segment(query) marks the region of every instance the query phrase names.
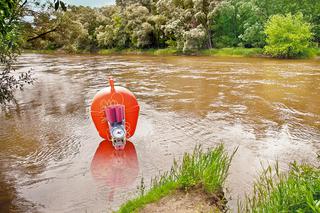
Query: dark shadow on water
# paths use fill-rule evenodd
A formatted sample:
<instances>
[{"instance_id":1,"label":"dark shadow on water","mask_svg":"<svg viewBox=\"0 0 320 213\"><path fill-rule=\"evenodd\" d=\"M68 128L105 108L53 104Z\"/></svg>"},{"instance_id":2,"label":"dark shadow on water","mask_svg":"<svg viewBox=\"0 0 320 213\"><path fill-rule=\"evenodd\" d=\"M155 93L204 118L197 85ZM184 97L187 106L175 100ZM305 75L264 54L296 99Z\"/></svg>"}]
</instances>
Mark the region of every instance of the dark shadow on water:
<instances>
[{"instance_id":1,"label":"dark shadow on water","mask_svg":"<svg viewBox=\"0 0 320 213\"><path fill-rule=\"evenodd\" d=\"M139 168L137 155L134 144L128 140L125 147L123 150L115 150L110 141L104 139L99 145L94 155L93 159L91 163L91 172L95 180L106 185L110 187L111 191L108 197L109 201L113 200L113 195L116 189L120 187L125 187L133 183L137 177L139 172Z\"/></svg>"}]
</instances>

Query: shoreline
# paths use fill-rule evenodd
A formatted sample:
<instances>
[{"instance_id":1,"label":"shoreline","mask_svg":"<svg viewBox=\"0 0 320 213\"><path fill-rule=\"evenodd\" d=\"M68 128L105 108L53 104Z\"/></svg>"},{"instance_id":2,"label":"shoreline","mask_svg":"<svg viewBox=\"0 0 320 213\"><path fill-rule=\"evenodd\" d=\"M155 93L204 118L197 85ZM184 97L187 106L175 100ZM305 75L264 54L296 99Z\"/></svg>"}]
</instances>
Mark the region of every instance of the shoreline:
<instances>
[{"instance_id":1,"label":"shoreline","mask_svg":"<svg viewBox=\"0 0 320 213\"><path fill-rule=\"evenodd\" d=\"M180 213L207 212L230 212L234 211L243 212L320 212L320 167L306 163L298 163L295 161L289 164L289 170L284 172L280 171L278 161L273 165L263 167L258 178L253 182L253 191L245 195L244 199L238 198L237 207L233 209L228 208L228 199L225 195L225 191L224 182L228 176L228 170L237 149L230 155L224 150L223 145L221 145L204 153L201 149L195 148L192 154L185 153L181 165L177 165L175 160L171 170L151 180L151 186L145 194L145 187L143 179L141 179L141 184L138 188L141 194L123 203L116 212L123 213L136 212L143 213L156 212L167 213L176 212Z\"/></svg>"},{"instance_id":2,"label":"shoreline","mask_svg":"<svg viewBox=\"0 0 320 213\"><path fill-rule=\"evenodd\" d=\"M141 184L137 188L140 192L139 196L128 201L123 204L118 211L122 213L133 212L193 212L196 210L200 212L225 212L227 201L224 194L224 184L227 177L231 162L237 150L236 148L231 155L227 153L222 144L204 152L200 146L196 146L191 154L185 152L180 165L174 160L170 170L156 177L151 180L151 187L145 194L145 185L142 177Z\"/></svg>"},{"instance_id":3,"label":"shoreline","mask_svg":"<svg viewBox=\"0 0 320 213\"><path fill-rule=\"evenodd\" d=\"M121 50L117 49L101 49L94 52L87 51L69 52L62 50L38 50L24 49L22 53L49 54L62 54L79 55L83 54L104 55L135 55L158 56L198 56L221 57L237 57L260 58L269 58L274 59L283 60L283 58L274 58L270 56L264 54L262 48L241 48L237 47L235 48L209 49L205 49L190 53L183 53L174 48L154 49L129 49L131 48ZM292 58L287 60L316 59L320 59L320 48L312 48L315 53L315 56L310 58Z\"/></svg>"}]
</instances>

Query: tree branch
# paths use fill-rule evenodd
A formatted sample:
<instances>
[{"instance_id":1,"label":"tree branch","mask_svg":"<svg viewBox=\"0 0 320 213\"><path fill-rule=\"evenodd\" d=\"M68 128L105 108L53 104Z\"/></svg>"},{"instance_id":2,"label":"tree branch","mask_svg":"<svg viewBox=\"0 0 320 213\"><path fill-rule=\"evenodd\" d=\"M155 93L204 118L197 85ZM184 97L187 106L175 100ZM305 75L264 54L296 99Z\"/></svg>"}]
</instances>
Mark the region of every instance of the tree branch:
<instances>
[{"instance_id":1,"label":"tree branch","mask_svg":"<svg viewBox=\"0 0 320 213\"><path fill-rule=\"evenodd\" d=\"M55 28L40 34L34 37L27 39L27 42L29 42L42 37L49 33L53 32L57 30L57 27L55 27Z\"/></svg>"}]
</instances>

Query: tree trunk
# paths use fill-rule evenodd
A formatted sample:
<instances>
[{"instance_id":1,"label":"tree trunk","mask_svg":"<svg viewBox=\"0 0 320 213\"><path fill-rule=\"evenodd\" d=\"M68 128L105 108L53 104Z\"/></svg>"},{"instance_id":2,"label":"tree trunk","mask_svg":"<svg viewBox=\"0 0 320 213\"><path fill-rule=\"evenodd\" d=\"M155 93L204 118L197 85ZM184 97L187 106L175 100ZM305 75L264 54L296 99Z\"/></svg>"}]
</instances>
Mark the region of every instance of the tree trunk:
<instances>
[{"instance_id":1,"label":"tree trunk","mask_svg":"<svg viewBox=\"0 0 320 213\"><path fill-rule=\"evenodd\" d=\"M211 34L211 33L210 29L207 29L207 35L208 37L207 46L210 50L212 47Z\"/></svg>"}]
</instances>

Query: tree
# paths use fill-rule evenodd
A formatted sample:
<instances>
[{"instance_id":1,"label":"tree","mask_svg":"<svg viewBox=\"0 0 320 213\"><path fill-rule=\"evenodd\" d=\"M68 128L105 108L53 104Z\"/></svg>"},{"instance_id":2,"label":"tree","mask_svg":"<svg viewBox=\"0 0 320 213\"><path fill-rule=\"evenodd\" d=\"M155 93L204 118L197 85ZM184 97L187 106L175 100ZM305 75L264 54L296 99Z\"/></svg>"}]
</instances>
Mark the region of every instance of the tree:
<instances>
[{"instance_id":1,"label":"tree","mask_svg":"<svg viewBox=\"0 0 320 213\"><path fill-rule=\"evenodd\" d=\"M207 48L212 48L212 37L211 26L213 23L213 18L216 12L216 9L218 5L220 2L219 0L194 0L194 4L195 16L196 20L201 24L204 29L206 33L207 44Z\"/></svg>"},{"instance_id":2,"label":"tree","mask_svg":"<svg viewBox=\"0 0 320 213\"><path fill-rule=\"evenodd\" d=\"M263 47L265 38L263 31L264 27L264 22L262 17L258 13L259 9L252 1L242 0L227 0L222 2L220 6L217 8L217 12L213 19L213 23L212 28L214 33L213 35L213 39L217 47L233 46L256 47Z\"/></svg>"},{"instance_id":3,"label":"tree","mask_svg":"<svg viewBox=\"0 0 320 213\"><path fill-rule=\"evenodd\" d=\"M288 14L286 15L276 15L272 16L267 23L264 31L267 37L266 41L265 52L270 55L274 57L287 58L291 58L302 57L307 56L308 52L308 48L310 47L310 42L312 38L311 25L305 21L304 21L302 13L295 15Z\"/></svg>"},{"instance_id":4,"label":"tree","mask_svg":"<svg viewBox=\"0 0 320 213\"><path fill-rule=\"evenodd\" d=\"M20 52L20 48L22 41L21 37L20 24L20 19L23 12L23 8L27 1L23 2L19 0L9 0L5 1L1 1L0 20L0 61L1 62L0 69L0 104L6 104L14 99L14 91L18 89L22 90L25 83L30 84L33 80L31 76L30 72L24 72L14 76L14 69L13 65L16 59Z\"/></svg>"},{"instance_id":5,"label":"tree","mask_svg":"<svg viewBox=\"0 0 320 213\"><path fill-rule=\"evenodd\" d=\"M197 50L198 50L203 47L202 46L204 42L206 39L206 31L202 25L200 25L196 28L194 28L189 31L186 31L184 35L185 42L184 43L183 52L188 53L186 52L191 52Z\"/></svg>"},{"instance_id":6,"label":"tree","mask_svg":"<svg viewBox=\"0 0 320 213\"><path fill-rule=\"evenodd\" d=\"M17 57L20 53L21 47L24 41L22 33L22 18L27 10L26 5L27 7L28 0L7 0L3 1L0 1L0 64L0 104L6 104L13 100L14 100L14 92L18 89L23 90L25 84L31 84L34 80L31 75L30 71L26 72L21 72L17 74L14 73L15 70L13 66L17 59ZM60 0L53 0L55 10L57 10L61 7L64 11L66 8L65 3ZM37 0L34 4L40 4Z\"/></svg>"}]
</instances>

